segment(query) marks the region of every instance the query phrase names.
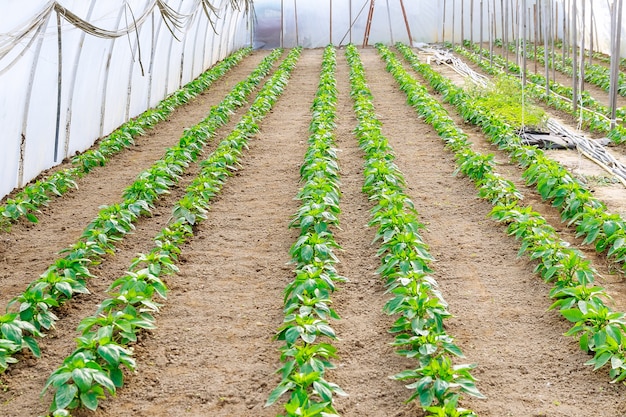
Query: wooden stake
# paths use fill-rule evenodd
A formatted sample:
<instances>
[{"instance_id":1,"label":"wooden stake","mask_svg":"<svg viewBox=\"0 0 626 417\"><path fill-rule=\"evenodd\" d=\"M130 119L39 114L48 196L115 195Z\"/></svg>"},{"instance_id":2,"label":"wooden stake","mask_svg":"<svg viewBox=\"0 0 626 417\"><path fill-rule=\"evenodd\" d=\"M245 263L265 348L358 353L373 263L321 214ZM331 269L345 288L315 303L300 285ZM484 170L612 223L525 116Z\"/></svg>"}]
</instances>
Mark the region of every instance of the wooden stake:
<instances>
[{"instance_id":1,"label":"wooden stake","mask_svg":"<svg viewBox=\"0 0 626 417\"><path fill-rule=\"evenodd\" d=\"M412 48L413 46L412 36L411 34L409 22L407 16L407 15L403 1L404 0L400 0L401 9L402 11L405 24L407 32L407 34L409 38L409 43Z\"/></svg>"},{"instance_id":2,"label":"wooden stake","mask_svg":"<svg viewBox=\"0 0 626 417\"><path fill-rule=\"evenodd\" d=\"M362 47L365 48L367 45L369 40L369 36L371 28L371 24L373 15L374 7L375 0L370 0L370 6L368 14L364 36L364 39Z\"/></svg>"}]
</instances>

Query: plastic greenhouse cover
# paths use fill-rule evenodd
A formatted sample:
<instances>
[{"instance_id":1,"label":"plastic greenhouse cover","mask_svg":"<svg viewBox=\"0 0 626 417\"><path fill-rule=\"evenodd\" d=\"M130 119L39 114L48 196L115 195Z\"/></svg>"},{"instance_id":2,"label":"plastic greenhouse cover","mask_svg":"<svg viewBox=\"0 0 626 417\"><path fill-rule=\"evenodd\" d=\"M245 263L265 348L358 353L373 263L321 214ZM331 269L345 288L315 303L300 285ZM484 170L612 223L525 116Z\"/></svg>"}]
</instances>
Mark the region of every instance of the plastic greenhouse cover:
<instances>
[{"instance_id":1,"label":"plastic greenhouse cover","mask_svg":"<svg viewBox=\"0 0 626 417\"><path fill-rule=\"evenodd\" d=\"M305 47L322 47L328 44L343 45L348 43L363 44L370 4L374 6L368 45L378 42L389 44L399 41L409 42L400 0L255 0L256 21L254 46L258 48L273 48L282 45L289 47L299 44ZM515 3L520 9L523 2L519 0L452 0L426 1L404 0L403 3L413 42L431 42L452 41L453 32L455 42L461 42L461 30L463 25L465 39L479 40L481 6L484 23L483 41L488 42L488 22L496 21L497 38L502 36L502 17L507 1L511 14ZM590 14L590 5L593 1L596 49L606 53L610 51L610 14L607 1L586 0L588 21ZM551 0L553 7L558 10L559 21L556 27L560 38L563 33L561 22L564 6L570 7L573 1ZM576 0L579 24L582 28L581 20L583 0ZM530 11L539 3L534 0L524 0ZM471 7L473 3L473 32L470 36ZM622 56L626 56L626 42L621 43ZM589 23L584 29L589 46ZM532 22L529 22L530 33L533 33ZM622 33L626 23L623 18ZM569 8L565 14L569 20ZM540 5L545 5L548 0L544 0ZM509 33L515 30L509 26ZM464 17L461 24L461 11Z\"/></svg>"},{"instance_id":2,"label":"plastic greenhouse cover","mask_svg":"<svg viewBox=\"0 0 626 417\"><path fill-rule=\"evenodd\" d=\"M211 0L220 18L216 24L218 35L214 32L198 0L71 0L45 1L2 0L2 13L12 19L0 19L0 124L3 128L3 145L0 154L0 198L31 180L44 170L58 164L64 159L89 148L99 138L105 136L126 121L151 107L221 59L250 41L246 17L241 10L233 10L229 0ZM158 7L158 2L163 2L184 17L182 26L174 29L176 40L164 20ZM95 27L99 36L87 32L57 15L59 5ZM116 32L118 37L106 36Z\"/></svg>"}]
</instances>

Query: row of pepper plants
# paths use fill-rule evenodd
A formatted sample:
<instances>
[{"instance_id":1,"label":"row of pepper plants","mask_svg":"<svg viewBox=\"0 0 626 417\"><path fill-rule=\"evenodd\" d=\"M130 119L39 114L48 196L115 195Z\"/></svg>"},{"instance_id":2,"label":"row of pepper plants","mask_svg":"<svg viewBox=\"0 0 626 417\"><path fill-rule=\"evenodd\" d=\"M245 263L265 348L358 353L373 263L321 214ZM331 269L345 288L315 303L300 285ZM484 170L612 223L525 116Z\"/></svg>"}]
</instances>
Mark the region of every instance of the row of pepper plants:
<instances>
[{"instance_id":1,"label":"row of pepper plants","mask_svg":"<svg viewBox=\"0 0 626 417\"><path fill-rule=\"evenodd\" d=\"M42 207L48 205L53 196L62 196L70 190L77 188L76 180L82 178L96 167L105 165L113 156L134 144L135 138L143 134L160 122L164 120L176 109L209 88L214 82L223 76L246 56L251 53L252 48L244 48L235 52L216 65L163 100L154 108L146 111L137 117L125 123L99 142L98 147L76 156L72 159L72 167L61 170L49 176L28 185L14 197L7 200L0 208L0 231L9 231L12 224L16 222L23 217L34 223L38 222L36 214Z\"/></svg>"},{"instance_id":2,"label":"row of pepper plants","mask_svg":"<svg viewBox=\"0 0 626 417\"><path fill-rule=\"evenodd\" d=\"M215 135L218 128L228 122L235 109L243 105L250 94L270 71L274 63L282 53L278 48L265 58L247 79L237 84L219 105L213 107L203 121L185 131L178 144L166 151L164 157L154 163L152 167L137 176L137 180L123 192L123 202L101 208L95 219L86 227L78 241L60 252L61 256L38 278L30 283L25 291L10 301L7 310L17 310L0 316L0 371L4 371L9 364L17 361L15 356L25 348L29 349L35 357L40 357L40 350L34 338L42 336L42 332L51 328L58 319L53 310L65 303L78 293L88 293L85 282L93 276L89 268L100 263L106 255L113 254L116 244L134 229L134 222L142 216L150 215L155 202L161 197L177 182L188 165L198 159L204 145ZM184 207L179 210L184 213Z\"/></svg>"},{"instance_id":3,"label":"row of pepper plants","mask_svg":"<svg viewBox=\"0 0 626 417\"><path fill-rule=\"evenodd\" d=\"M588 91L579 91L580 96L579 100L583 106L600 113L608 117L610 114L610 109L593 98ZM573 91L572 87L562 85L555 82L550 82L550 89L569 98L573 98ZM543 53L543 48L539 47L538 48L536 56L533 49L528 46L527 56L528 58L537 60L539 64L545 66L545 57ZM616 114L619 119L622 119L626 117L626 109L622 107L616 109ZM535 77L539 74L532 73L531 76L533 80L537 80L539 84L543 84L545 87L545 77ZM473 47L472 49L476 52L482 53L483 55L487 54L485 50L479 51L476 50L480 48ZM503 62L501 56L497 55L497 62ZM572 70L570 69L569 73L563 72L567 75L572 76ZM498 46L502 46L501 41ZM464 44L469 47L469 43ZM560 68L555 68L561 72Z\"/></svg>"},{"instance_id":4,"label":"row of pepper plants","mask_svg":"<svg viewBox=\"0 0 626 417\"><path fill-rule=\"evenodd\" d=\"M76 340L76 348L50 376L44 388L44 392L52 387L56 392L50 408L54 416L67 416L71 410L81 407L96 410L99 401L123 386L124 370L133 371L137 368L132 349L129 345L137 340L137 334L144 329L155 329L155 314L160 306L157 300L166 298L167 286L161 277L177 272L176 263L183 244L193 237L194 229L206 218L210 203L232 172L236 171L242 154L249 141L259 130L258 124L270 111L282 93L301 53L301 48L295 48L288 55L261 90L248 111L241 119L233 130L201 164L201 171L186 189L186 194L175 204L170 222L154 239L155 245L149 253L139 255L133 260L127 273L113 282L108 290L110 297L103 301L94 315L81 320L77 328L80 335Z\"/></svg>"},{"instance_id":5,"label":"row of pepper plants","mask_svg":"<svg viewBox=\"0 0 626 417\"><path fill-rule=\"evenodd\" d=\"M609 373L613 383L626 379L626 322L624 313L613 311L603 300L610 299L605 291L594 284L594 269L582 253L562 240L554 228L538 213L530 207L521 205L522 195L512 182L501 177L496 171L492 154L482 155L474 151L468 137L454 122L440 103L428 93L427 89L423 86L405 70L402 64L389 49L381 45L376 45L388 68L396 79L401 89L407 96L407 101L424 121L431 124L444 141L448 149L455 153L457 172L462 173L474 181L481 197L490 201L494 206L490 216L507 225L507 233L521 241L520 254L525 253L536 263L535 271L548 283L554 284L548 295L555 301L549 309L558 309L562 316L574 324L565 335L578 337L581 350L594 355L586 364L592 365L595 371L609 364Z\"/></svg>"},{"instance_id":6,"label":"row of pepper plants","mask_svg":"<svg viewBox=\"0 0 626 417\"><path fill-rule=\"evenodd\" d=\"M609 109L597 101L586 92L581 95L582 107L576 112L571 101L564 98L573 96L572 88L564 86L555 81L549 81L550 90L557 94L546 94L545 90L546 80L543 75L536 73L530 73L526 76L532 82L525 85L525 91L535 98L543 101L548 105L558 110L566 112L576 118L582 116L583 126L592 131L605 133L609 139L618 144L626 142L626 127L618 123L612 130L609 118ZM507 74L502 68L506 68L508 72L519 76L522 72L522 68L511 61L507 62L502 56L496 54L492 56L493 66L484 57L490 53L478 45L472 45L466 40L465 47L457 46L453 47L455 51L478 65L485 71L492 75L503 76ZM626 113L622 108L618 113L618 117L622 118L626 117ZM518 78L512 77L519 83L521 89L521 82Z\"/></svg>"},{"instance_id":7,"label":"row of pepper plants","mask_svg":"<svg viewBox=\"0 0 626 417\"><path fill-rule=\"evenodd\" d=\"M333 395L346 395L340 387L326 379L326 371L335 367L330 360L336 357L336 349L331 343L337 338L329 320L340 318L331 307L331 293L336 289L336 283L346 279L338 275L335 265L338 261L335 251L340 249L333 235L333 230L339 226L340 198L339 170L334 136L337 95L335 75L336 61L335 48L331 45L324 50L319 86L311 108L313 116L309 128L311 133L300 174L303 186L296 196L301 204L291 223L291 227L299 228L300 236L290 249L291 261L295 266L295 278L284 290L284 320L275 337L284 343L280 350L283 364L277 372L281 375L281 381L269 396L265 406L273 405L284 393L289 393L289 400L284 404L285 416L311 417L316 416L339 416L333 405Z\"/></svg>"},{"instance_id":8,"label":"row of pepper plants","mask_svg":"<svg viewBox=\"0 0 626 417\"><path fill-rule=\"evenodd\" d=\"M610 115L610 109L594 99L587 90L580 92L580 102L583 106L600 113L607 117ZM528 46L526 56L530 59L535 60L544 67L545 61L544 49L538 46L536 55L532 47ZM573 88L554 82L550 82L550 89L569 98L573 98ZM573 76L573 70L569 67L564 67L561 63L555 62L555 69L571 77ZM626 109L622 107L616 109L616 117L623 120L626 116ZM486 50L480 50L477 45L471 46L467 41L465 45L472 48L476 52L484 55L488 54ZM535 79L545 86L545 77L535 77L539 74L531 73L531 77ZM497 55L497 61L502 63L503 61L501 56ZM496 45L502 46L502 42L497 39ZM515 48L511 44L508 49ZM586 79L589 83L596 84L591 81Z\"/></svg>"},{"instance_id":9,"label":"row of pepper plants","mask_svg":"<svg viewBox=\"0 0 626 417\"><path fill-rule=\"evenodd\" d=\"M584 80L589 83L597 86L605 91L609 91L610 87L610 70L606 66L595 64L591 64L585 61L584 64ZM566 57L565 62L557 60L548 60L548 66L568 76L573 77L574 72L573 67L573 62L571 58ZM532 45L527 45L525 53L528 58L536 61L545 66L545 49L541 46L536 46L536 54ZM626 75L619 72L619 79L617 93L626 97ZM506 47L513 52L518 52L515 43L510 43L507 45L503 45L500 39L497 44L502 47Z\"/></svg>"},{"instance_id":10,"label":"row of pepper plants","mask_svg":"<svg viewBox=\"0 0 626 417\"><path fill-rule=\"evenodd\" d=\"M394 296L383 306L386 314L399 316L390 331L396 334L393 345L397 347L397 354L417 360L417 368L404 371L394 375L392 379L413 381L406 387L414 391L407 402L417 399L428 416L476 416L474 412L457 406L462 393L484 399L475 385L475 380L470 371L476 366L467 364L453 365L453 357L463 357L462 352L445 329L444 320L451 316L432 273L430 265L433 259L419 232L423 227L410 197L404 192L405 182L404 177L394 162L393 151L381 130L382 124L377 117L358 51L354 45L346 47L346 55L350 68L351 93L358 122L355 132L365 158L363 192L376 204L371 211L369 226L377 228L375 241L381 241L377 254L381 257L381 265L377 272L385 279L388 290Z\"/></svg>"},{"instance_id":11,"label":"row of pepper plants","mask_svg":"<svg viewBox=\"0 0 626 417\"><path fill-rule=\"evenodd\" d=\"M593 58L608 64L611 62L611 57L608 55L598 51L593 51L592 56ZM555 43L555 48L561 49L563 48L563 44L562 40L557 40ZM619 62L620 67L626 67L626 58L620 58ZM584 55L588 57L590 51L585 48ZM571 47L567 49L568 54L574 53ZM497 42L501 43L502 41L501 39L497 39ZM560 61L563 63L563 60Z\"/></svg>"},{"instance_id":12,"label":"row of pepper plants","mask_svg":"<svg viewBox=\"0 0 626 417\"><path fill-rule=\"evenodd\" d=\"M553 206L559 209L562 221L575 226L578 237L584 236L583 244L593 244L598 253L604 253L613 262L621 265L622 270L626 270L626 221L618 214L608 212L605 204L598 199L563 166L550 158L540 148L523 145L515 130L510 126L496 113L472 100L471 96L425 64L419 62L418 58L407 45L397 44L397 48L416 71L420 73L443 98L447 102L455 106L462 117L470 123L480 126L489 139L501 149L510 153L512 159L525 169L523 175L528 185L535 185L538 192L543 199L551 202Z\"/></svg>"}]
</instances>

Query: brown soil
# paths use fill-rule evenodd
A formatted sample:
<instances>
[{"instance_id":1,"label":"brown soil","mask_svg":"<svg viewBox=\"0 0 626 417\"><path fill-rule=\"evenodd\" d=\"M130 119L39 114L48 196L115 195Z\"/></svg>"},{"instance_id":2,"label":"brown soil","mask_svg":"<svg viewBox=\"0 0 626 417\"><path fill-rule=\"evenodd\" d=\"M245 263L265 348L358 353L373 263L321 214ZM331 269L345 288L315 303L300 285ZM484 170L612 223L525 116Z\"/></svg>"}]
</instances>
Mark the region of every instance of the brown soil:
<instances>
[{"instance_id":1,"label":"brown soil","mask_svg":"<svg viewBox=\"0 0 626 417\"><path fill-rule=\"evenodd\" d=\"M300 187L298 171L306 148L311 105L319 77L322 50L305 50L283 95L272 112L261 123L261 132L251 141L236 175L230 178L193 239L183 249L179 273L167 278L170 293L157 317L158 329L144 333L134 348L138 367L115 397L104 400L96 413L80 411L76 416L273 416L281 412L281 406L263 407L268 395L278 382L279 344L271 339L282 320L282 290L293 277L288 252L298 233L287 226L299 203L293 199ZM477 198L473 183L453 175L455 161L431 127L418 119L373 49L363 49L362 57L378 114L407 181L407 190L427 228L423 235L436 259L435 276L454 316L446 326L468 358L459 361L479 364L474 373L487 400L466 399L462 403L482 416L617 416L626 413L623 385L610 385L607 373L583 365L590 358L579 350L576 341L562 336L569 324L549 308L548 287L533 272L533 264L517 257L518 243L506 234L504 228L488 218L489 204ZM382 307L389 297L375 271L379 264L371 230L367 226L371 204L362 193L362 155L351 132L356 124L351 107L347 65L339 49L337 72L339 96L337 138L342 178L341 227L335 234L341 246L339 272L350 280L333 295L334 307L342 318L333 325L340 339L336 344L340 357L326 379L338 383L350 396L337 399L336 405L342 416L423 416L417 405L402 403L411 392L388 376L414 366L414 362L398 357L389 344L394 338L387 331L394 319L382 314ZM5 303L56 258L56 252L74 241L102 204L114 203L135 175L158 158L184 128L197 123L234 83L247 75L264 53L256 52L220 82L108 166L84 178L79 191L52 203L36 226L18 224L10 234L4 234L0 256L0 294ZM33 416L45 414L50 394L38 397L46 379L72 349L77 321L96 310L108 284L122 273L135 253L150 249L152 237L167 220L171 207L196 169L191 167L189 176L159 206L154 217L140 221L134 234L123 240L115 256L105 260L90 285L91 294L72 301L63 310L56 330L41 341L43 356L40 360L24 357L1 377L0 416ZM529 203L553 221L556 214L527 190ZM508 176L520 176L502 155L497 157ZM488 147L480 133L468 127L477 148ZM612 289L618 301L624 299L625 290L616 284ZM217 142L233 123L221 130Z\"/></svg>"}]
</instances>

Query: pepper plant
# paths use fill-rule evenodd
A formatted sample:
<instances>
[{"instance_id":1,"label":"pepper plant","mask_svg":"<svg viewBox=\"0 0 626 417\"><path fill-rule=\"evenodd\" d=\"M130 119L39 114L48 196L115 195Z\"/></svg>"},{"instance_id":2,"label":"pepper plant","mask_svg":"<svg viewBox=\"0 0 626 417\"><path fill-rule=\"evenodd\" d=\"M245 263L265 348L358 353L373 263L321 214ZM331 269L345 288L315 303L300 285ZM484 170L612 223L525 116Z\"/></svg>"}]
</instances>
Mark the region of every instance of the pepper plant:
<instances>
[{"instance_id":1,"label":"pepper plant","mask_svg":"<svg viewBox=\"0 0 626 417\"><path fill-rule=\"evenodd\" d=\"M266 406L276 403L284 394L289 393L289 398L284 406L285 416L338 416L333 404L333 395L346 395L338 385L326 380L326 370L335 368L330 359L336 358L336 350L331 344L337 337L329 321L340 318L331 307L331 293L335 288L335 282L346 280L338 275L334 265L339 261L334 252L340 248L334 239L333 230L339 223L340 208L339 169L334 142L335 119L337 96L335 76L336 58L335 48L331 44L324 49L319 85L311 109L313 116L309 128L310 132L309 143L300 172L303 185L296 197L302 203L289 226L300 229L300 236L290 249L291 262L296 265L295 280L286 287L284 301L284 320L274 339L284 341L280 358L283 364L277 372L281 375L281 381L269 395Z\"/></svg>"}]
</instances>

